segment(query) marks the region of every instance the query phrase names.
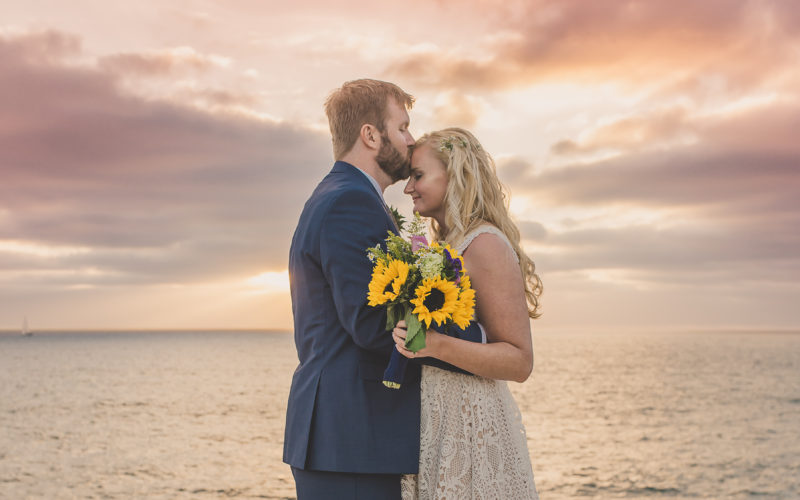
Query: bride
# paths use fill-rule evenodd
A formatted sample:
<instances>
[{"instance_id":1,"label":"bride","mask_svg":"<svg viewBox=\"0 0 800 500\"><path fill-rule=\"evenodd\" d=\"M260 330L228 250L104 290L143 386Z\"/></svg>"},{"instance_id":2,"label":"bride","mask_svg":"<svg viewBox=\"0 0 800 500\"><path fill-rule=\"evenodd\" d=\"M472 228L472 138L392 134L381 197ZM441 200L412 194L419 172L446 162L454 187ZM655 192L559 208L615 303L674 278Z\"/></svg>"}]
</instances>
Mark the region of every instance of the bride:
<instances>
[{"instance_id":1,"label":"bride","mask_svg":"<svg viewBox=\"0 0 800 500\"><path fill-rule=\"evenodd\" d=\"M532 371L533 359L530 318L537 318L542 287L533 262L521 249L519 231L508 214L507 197L497 177L493 160L471 133L459 128L449 128L425 135L417 141L412 158L412 173L404 192L412 197L415 211L431 219L434 240L447 242L461 253L476 294L476 316L486 333L488 344L474 343L427 330L426 348L414 353L404 348L405 324L401 322L393 333L398 351L409 358L425 356L435 357L477 375L469 375L423 366L421 388L421 434L419 474L402 476L402 499L538 499L525 434L518 408L504 380L525 381Z\"/></svg>"}]
</instances>

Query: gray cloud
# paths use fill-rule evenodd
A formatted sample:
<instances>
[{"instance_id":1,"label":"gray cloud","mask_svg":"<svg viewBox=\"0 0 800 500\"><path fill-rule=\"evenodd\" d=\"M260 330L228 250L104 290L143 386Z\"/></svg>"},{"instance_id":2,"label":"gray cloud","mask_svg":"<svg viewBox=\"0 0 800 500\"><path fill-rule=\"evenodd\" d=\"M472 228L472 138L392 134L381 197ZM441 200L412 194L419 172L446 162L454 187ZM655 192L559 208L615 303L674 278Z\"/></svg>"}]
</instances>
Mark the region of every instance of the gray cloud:
<instances>
[{"instance_id":1,"label":"gray cloud","mask_svg":"<svg viewBox=\"0 0 800 500\"><path fill-rule=\"evenodd\" d=\"M221 59L199 53L189 48L178 48L170 50L156 51L145 53L122 53L105 56L99 59L98 64L104 71L129 76L139 75L144 76L167 76L183 72L192 71L203 72L221 64Z\"/></svg>"},{"instance_id":2,"label":"gray cloud","mask_svg":"<svg viewBox=\"0 0 800 500\"><path fill-rule=\"evenodd\" d=\"M800 109L780 105L706 126L694 145L624 155L611 160L550 171L530 181L530 186L536 186L537 197L554 201L567 199L574 204L633 203L650 206L705 206L709 211L722 204L738 213L755 205L770 211L783 203L791 211L798 210L795 193L800 189L800 174L797 168L800 157L800 147L793 137Z\"/></svg>"},{"instance_id":3,"label":"gray cloud","mask_svg":"<svg viewBox=\"0 0 800 500\"><path fill-rule=\"evenodd\" d=\"M200 281L235 274L244 276L284 267L294 221L316 181L326 173L331 161L329 139L322 133L230 113L212 113L161 100L146 100L129 94L118 84L119 66L112 73L102 66L87 67L65 64L62 58L79 50L79 40L64 34L50 32L0 40L0 125L0 211L0 240L20 240L37 244L91 248L89 253L43 258L2 255L0 268L31 271L96 268L103 272L87 278L91 283L164 283ZM67 273L53 283L68 284L72 278Z\"/></svg>"},{"instance_id":4,"label":"gray cloud","mask_svg":"<svg viewBox=\"0 0 800 500\"><path fill-rule=\"evenodd\" d=\"M527 195L543 210L576 207L583 209L656 210L666 215L658 224L611 227L601 219L564 221L559 230L547 227L543 232L523 226L522 232L540 252L536 264L551 272L575 272L593 270L615 270L656 286L717 283L754 287L785 286L795 290L800 276L800 181L800 147L795 138L800 112L796 105L780 103L722 118L692 123L698 136L695 144L628 153L604 161L572 165L538 172L518 158L500 165L499 172L515 196Z\"/></svg>"}]
</instances>

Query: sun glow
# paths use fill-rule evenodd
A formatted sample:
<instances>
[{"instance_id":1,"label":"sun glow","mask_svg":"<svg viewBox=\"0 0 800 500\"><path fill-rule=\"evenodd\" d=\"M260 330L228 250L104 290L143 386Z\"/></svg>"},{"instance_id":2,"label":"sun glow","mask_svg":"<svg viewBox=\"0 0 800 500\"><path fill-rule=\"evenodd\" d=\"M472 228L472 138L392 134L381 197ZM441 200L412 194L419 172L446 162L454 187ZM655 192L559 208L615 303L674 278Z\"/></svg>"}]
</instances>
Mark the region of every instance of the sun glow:
<instances>
[{"instance_id":1,"label":"sun glow","mask_svg":"<svg viewBox=\"0 0 800 500\"><path fill-rule=\"evenodd\" d=\"M262 294L277 293L284 293L289 291L289 281L288 270L274 272L264 272L246 280L247 285L251 288L254 293Z\"/></svg>"},{"instance_id":2,"label":"sun glow","mask_svg":"<svg viewBox=\"0 0 800 500\"><path fill-rule=\"evenodd\" d=\"M45 258L52 258L89 253L90 249L86 247L62 246L45 245L17 240L4 240L0 242L0 252L4 252L30 255Z\"/></svg>"}]
</instances>

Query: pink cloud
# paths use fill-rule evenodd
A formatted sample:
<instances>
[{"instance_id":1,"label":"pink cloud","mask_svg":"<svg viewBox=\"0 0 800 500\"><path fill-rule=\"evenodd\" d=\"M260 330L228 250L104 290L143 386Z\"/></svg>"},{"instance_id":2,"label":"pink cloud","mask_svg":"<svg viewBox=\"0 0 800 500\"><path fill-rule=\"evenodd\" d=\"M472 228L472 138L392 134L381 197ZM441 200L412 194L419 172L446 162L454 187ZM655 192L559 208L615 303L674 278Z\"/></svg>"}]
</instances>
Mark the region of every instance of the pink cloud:
<instances>
[{"instance_id":1,"label":"pink cloud","mask_svg":"<svg viewBox=\"0 0 800 500\"><path fill-rule=\"evenodd\" d=\"M470 57L443 48L399 58L387 66L389 74L403 77L422 85L444 88L491 90L511 88L554 79L568 78L574 81L617 81L633 85L677 78L686 73L697 73L712 65L736 78L743 77L740 70L743 66L752 77L755 71L773 71L796 58L793 46L797 42L798 10L792 2L757 2L717 0L680 4L664 1L614 3L573 0L555 2L542 0L492 5L494 11L505 12L507 16L490 16L505 36L484 36L482 55Z\"/></svg>"},{"instance_id":2,"label":"pink cloud","mask_svg":"<svg viewBox=\"0 0 800 500\"><path fill-rule=\"evenodd\" d=\"M180 47L178 48L140 53L121 53L102 57L99 61L100 67L109 72L123 75L160 76L167 76L191 71L198 72L207 71L216 67L228 65L228 60L223 57L200 53L190 47Z\"/></svg>"},{"instance_id":3,"label":"pink cloud","mask_svg":"<svg viewBox=\"0 0 800 500\"><path fill-rule=\"evenodd\" d=\"M65 245L91 249L87 252L44 259L27 259L20 271L59 267L66 269L93 267L105 272L91 278L96 283L186 282L233 275L248 276L270 268L283 268L294 221L312 185L308 178L321 178L330 166L330 144L324 133L229 113L211 113L164 100L145 99L129 94L108 67L62 63L64 55L76 55L79 39L50 32L0 39L0 73L7 76L0 80L0 161L3 174L0 193L0 240L17 240L43 245ZM68 272L55 286L71 279Z\"/></svg>"}]
</instances>

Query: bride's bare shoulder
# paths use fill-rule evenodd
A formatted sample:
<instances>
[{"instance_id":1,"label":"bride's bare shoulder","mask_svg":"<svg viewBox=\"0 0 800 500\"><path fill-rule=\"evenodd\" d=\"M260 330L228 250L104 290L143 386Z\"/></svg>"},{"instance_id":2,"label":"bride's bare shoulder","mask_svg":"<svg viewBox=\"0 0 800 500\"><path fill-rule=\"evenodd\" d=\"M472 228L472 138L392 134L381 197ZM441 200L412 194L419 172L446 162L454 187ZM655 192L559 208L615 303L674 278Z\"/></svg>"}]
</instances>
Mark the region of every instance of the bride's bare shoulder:
<instances>
[{"instance_id":1,"label":"bride's bare shoulder","mask_svg":"<svg viewBox=\"0 0 800 500\"><path fill-rule=\"evenodd\" d=\"M490 268L497 271L499 267L506 264L516 268L517 264L516 255L504 237L492 231L487 231L476 235L465 250L463 256L468 266L468 272L471 267Z\"/></svg>"}]
</instances>

